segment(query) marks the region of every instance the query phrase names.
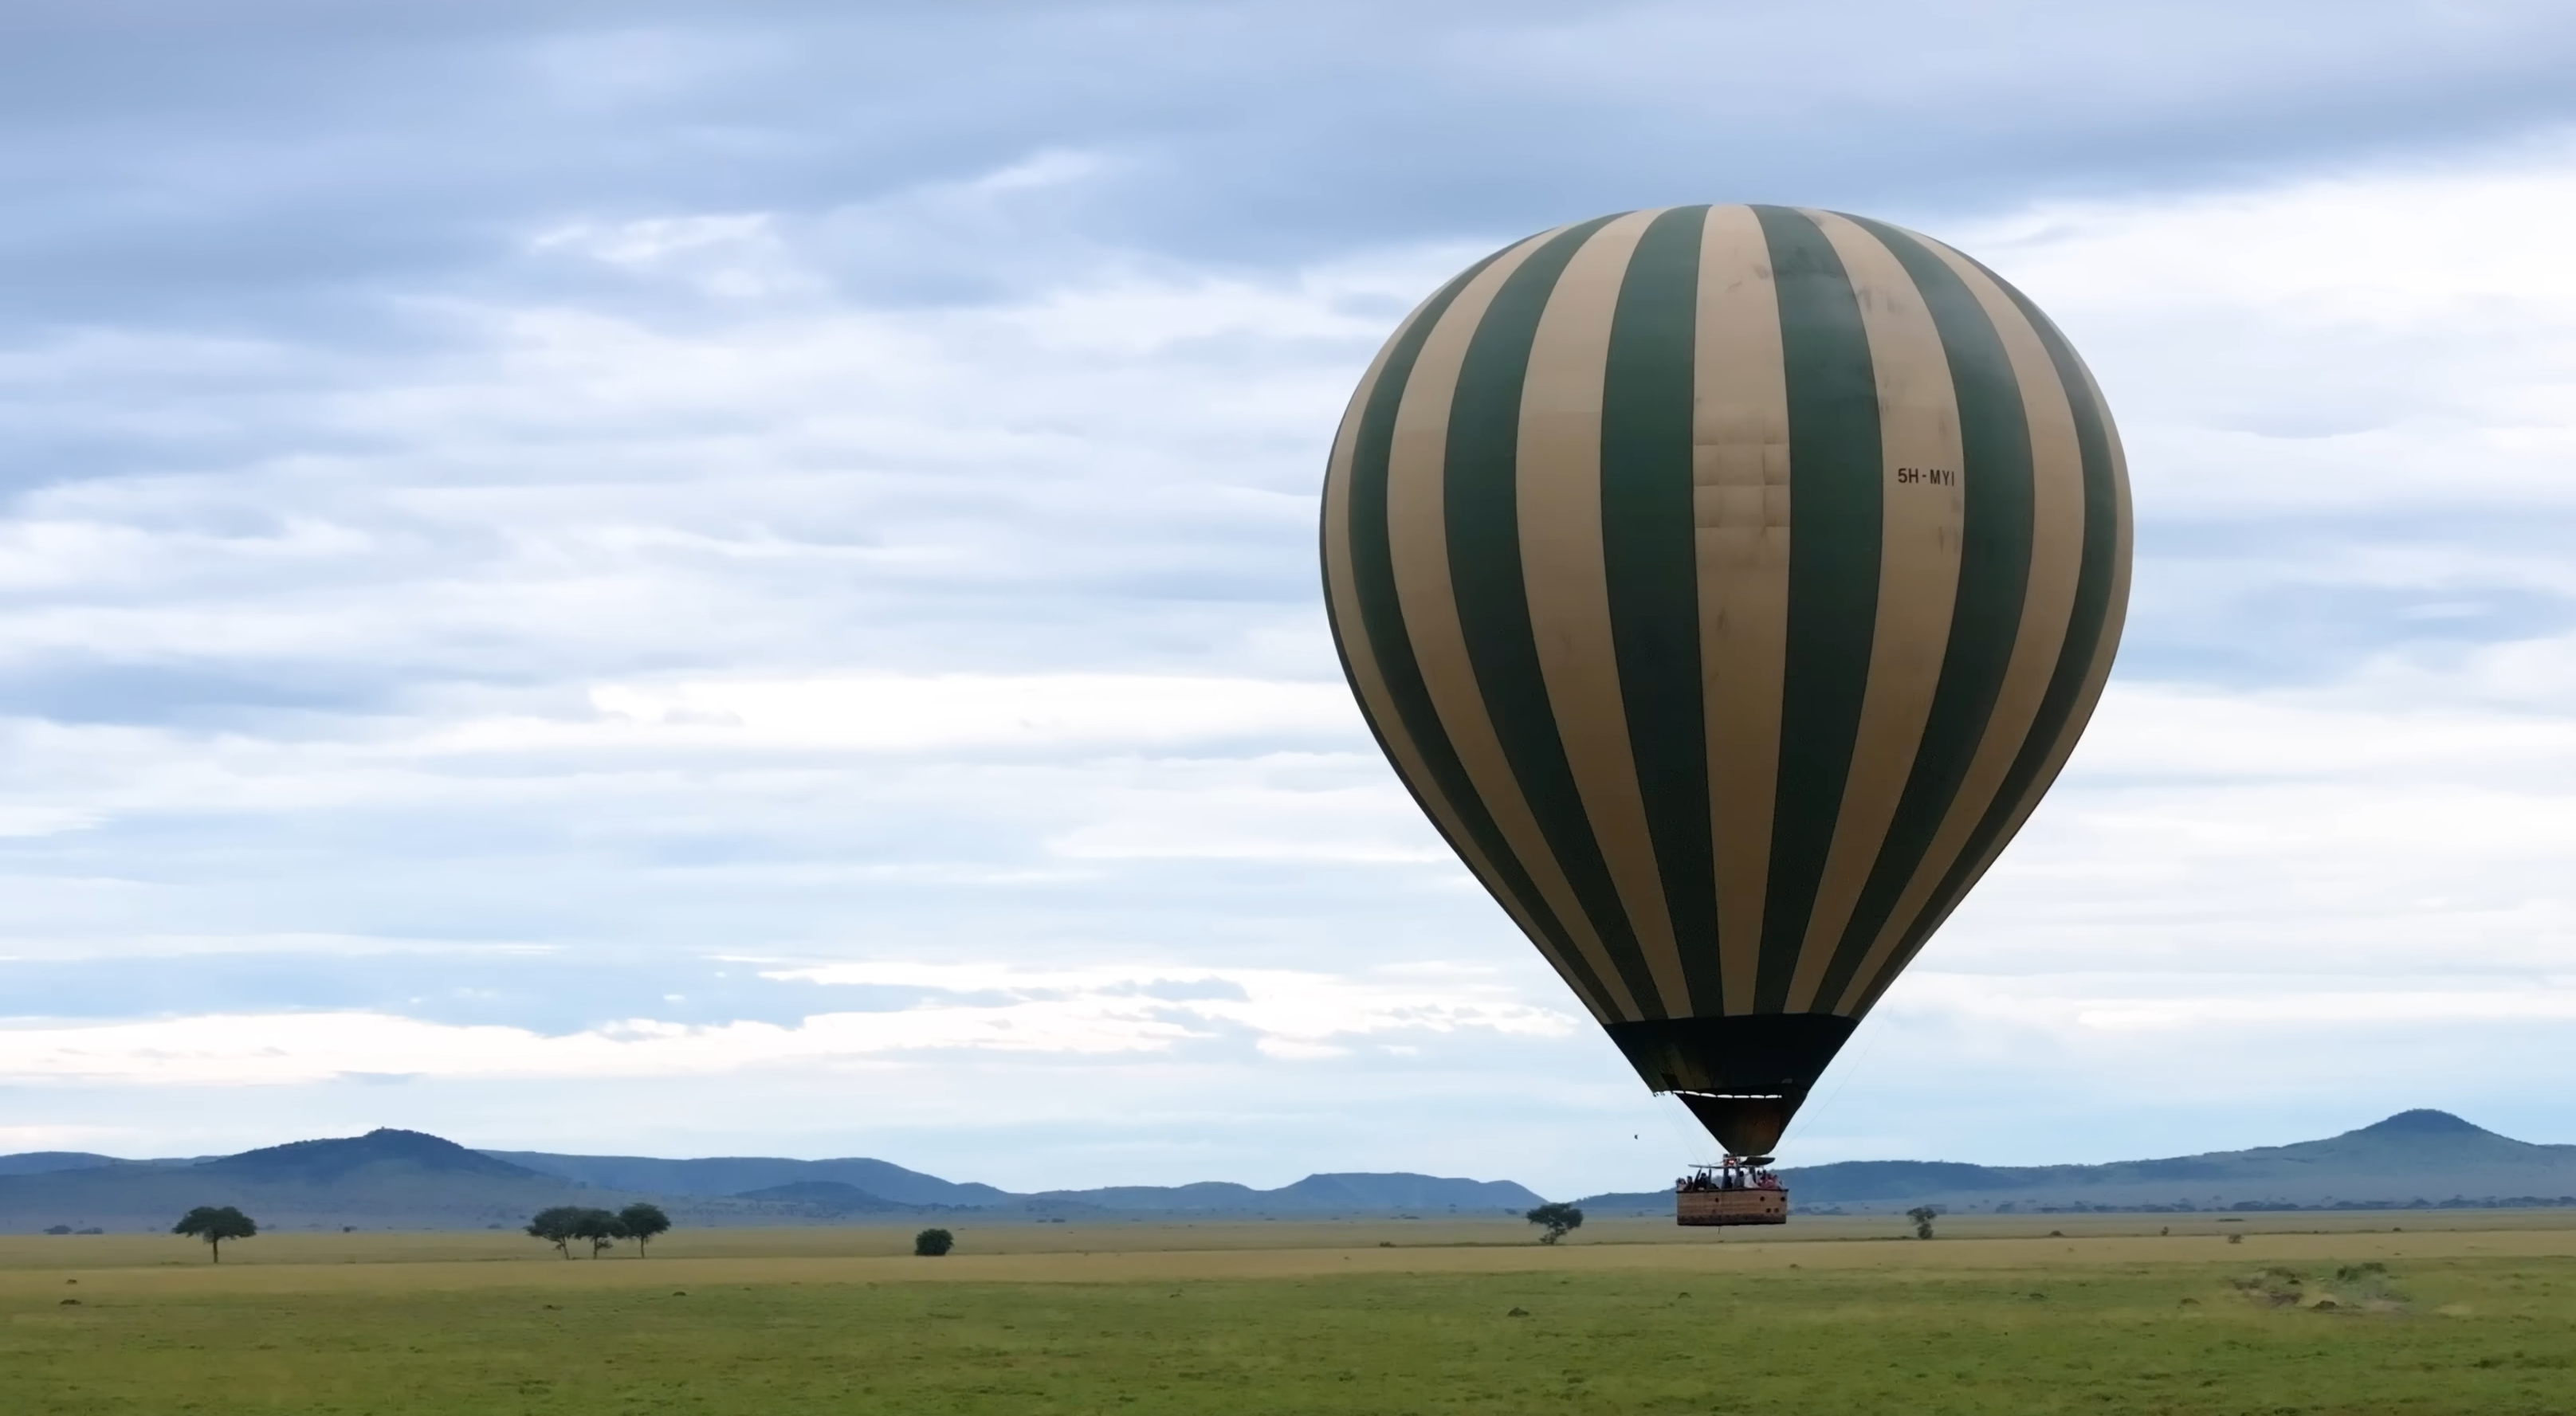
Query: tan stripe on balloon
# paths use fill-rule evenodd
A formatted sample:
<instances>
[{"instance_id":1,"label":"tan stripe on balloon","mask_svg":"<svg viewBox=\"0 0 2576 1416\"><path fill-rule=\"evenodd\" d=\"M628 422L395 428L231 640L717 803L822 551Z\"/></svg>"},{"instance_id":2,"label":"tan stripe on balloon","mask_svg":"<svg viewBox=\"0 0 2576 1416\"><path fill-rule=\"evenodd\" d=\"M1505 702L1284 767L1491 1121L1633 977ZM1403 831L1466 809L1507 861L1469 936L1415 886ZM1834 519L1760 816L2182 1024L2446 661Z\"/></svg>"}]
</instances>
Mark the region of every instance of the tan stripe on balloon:
<instances>
[{"instance_id":1,"label":"tan stripe on balloon","mask_svg":"<svg viewBox=\"0 0 2576 1416\"><path fill-rule=\"evenodd\" d=\"M2087 366L2069 350L2084 381L2078 396L2088 399L2102 427L2110 460L2114 521L2112 578L2094 653L2062 735L2040 780L2039 792L2044 792L2064 766L2095 709L2104 690L2124 630L2131 575L2134 527L2125 454L2109 407Z\"/></svg>"},{"instance_id":2,"label":"tan stripe on balloon","mask_svg":"<svg viewBox=\"0 0 2576 1416\"><path fill-rule=\"evenodd\" d=\"M2064 643L2081 561L2084 501L2081 456L2074 417L2046 346L2021 310L1985 271L1938 242L1916 237L1964 282L2001 339L2024 408L2031 455L2032 495L2028 577L2013 646L1983 733L1952 801L1926 852L1839 999L1825 1001L1835 1012L1846 1012L1866 996L1986 816L2033 725Z\"/></svg>"},{"instance_id":3,"label":"tan stripe on balloon","mask_svg":"<svg viewBox=\"0 0 2576 1416\"><path fill-rule=\"evenodd\" d=\"M1351 469L1361 421L1394 348L1421 319L1424 308L1418 307L1396 328L1369 368L1352 399L1333 445L1324 488L1323 544L1326 590L1356 693L1379 732L1396 769L1464 863L1560 975L1572 982L1574 973L1476 843L1455 807L1440 791L1385 682L1360 606L1350 548ZM1601 1014L1589 991L1578 986L1573 991L1604 1025L1619 1019Z\"/></svg>"},{"instance_id":4,"label":"tan stripe on balloon","mask_svg":"<svg viewBox=\"0 0 2576 1416\"><path fill-rule=\"evenodd\" d=\"M2099 639L2070 712L2028 788L2013 806L2009 818L1965 882L1971 888L1992 866L2026 823L2062 771L2083 734L2103 692L2124 625L2130 582L2133 530L2125 456L2107 405L2086 369L2083 388L2069 393L2089 399L2103 426L2111 460L2114 525L2112 580ZM1893 960L1881 973L1877 986L1862 993L1849 1015L1862 1017L1912 957L1910 953ZM1941 916L1917 935L1917 952L1967 895L1963 889Z\"/></svg>"},{"instance_id":5,"label":"tan stripe on balloon","mask_svg":"<svg viewBox=\"0 0 2576 1416\"><path fill-rule=\"evenodd\" d=\"M1666 1014L1687 1017L1694 1011L1661 883L1631 745L1613 637L1603 539L1601 448L1606 362L1619 291L1639 239L1660 211L1640 211L1611 221L1586 240L1559 277L1535 331L1523 388L1518 435L1516 494L1520 545L1533 638L1560 742L1587 819Z\"/></svg>"},{"instance_id":6,"label":"tan stripe on balloon","mask_svg":"<svg viewBox=\"0 0 2576 1416\"><path fill-rule=\"evenodd\" d=\"M1943 345L1924 298L1891 250L1847 217L1803 211L1821 229L1839 257L1855 295L1872 362L1880 409L1882 525L1878 596L1867 682L1834 834L1784 1006L1792 1013L1809 1011L1878 856L1913 765L1943 664L1959 569L1964 507L1963 462L1955 394Z\"/></svg>"},{"instance_id":7,"label":"tan stripe on balloon","mask_svg":"<svg viewBox=\"0 0 2576 1416\"><path fill-rule=\"evenodd\" d=\"M1696 309L1693 434L1694 537L1723 1012L1749 1014L1755 997L1770 854L1785 672L1790 534L1788 417L1778 308L1767 244L1754 211L1741 205L1712 207L1703 228Z\"/></svg>"},{"instance_id":8,"label":"tan stripe on balloon","mask_svg":"<svg viewBox=\"0 0 2576 1416\"><path fill-rule=\"evenodd\" d=\"M1458 376L1471 338L1500 287L1538 245L1558 233L1552 231L1530 239L1498 258L1463 289L1423 345L1397 414L1389 472L1389 525L1399 602L1419 667L1439 717L1480 799L1505 840L1626 1020L1645 1016L1581 907L1518 785L1484 704L1461 627L1447 552L1445 514L1446 435Z\"/></svg>"}]
</instances>

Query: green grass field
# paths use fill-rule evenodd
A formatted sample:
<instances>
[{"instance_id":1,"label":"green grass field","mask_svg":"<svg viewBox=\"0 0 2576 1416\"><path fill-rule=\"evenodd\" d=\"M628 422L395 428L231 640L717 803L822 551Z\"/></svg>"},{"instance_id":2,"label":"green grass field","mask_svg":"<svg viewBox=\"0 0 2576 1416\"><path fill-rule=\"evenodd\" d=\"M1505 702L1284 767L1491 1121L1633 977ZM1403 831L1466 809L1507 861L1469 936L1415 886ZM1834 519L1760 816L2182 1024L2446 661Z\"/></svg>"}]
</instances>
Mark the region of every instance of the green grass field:
<instances>
[{"instance_id":1,"label":"green grass field","mask_svg":"<svg viewBox=\"0 0 2576 1416\"><path fill-rule=\"evenodd\" d=\"M902 1256L897 1230L719 1232L674 1237L654 1258L563 1261L495 1235L311 1235L245 1241L216 1269L198 1247L137 1237L0 1240L0 1412L774 1413L1765 1412L2576 1412L2576 1230L2529 1216L2448 1216L2438 1228L2280 1232L2306 1216L2276 1216L2241 1242L2096 1219L2062 1234L1971 1226L1931 1243L1877 1238L1888 1226L1718 1240L1642 1224L1585 1230L1589 1240L1545 1251L1499 1224L1382 1231L1383 1225L1075 1227L965 1232L959 1255L932 1261Z\"/></svg>"}]
</instances>

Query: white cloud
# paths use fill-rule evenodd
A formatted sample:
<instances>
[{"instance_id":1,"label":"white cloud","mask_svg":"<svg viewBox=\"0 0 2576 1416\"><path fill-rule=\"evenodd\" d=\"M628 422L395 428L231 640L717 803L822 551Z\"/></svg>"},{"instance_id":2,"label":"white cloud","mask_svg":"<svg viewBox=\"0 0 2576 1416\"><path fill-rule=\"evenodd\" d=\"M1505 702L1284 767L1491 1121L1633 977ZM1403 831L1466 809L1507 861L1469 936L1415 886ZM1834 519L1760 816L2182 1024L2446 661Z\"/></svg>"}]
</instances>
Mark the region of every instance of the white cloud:
<instances>
[{"instance_id":1,"label":"white cloud","mask_svg":"<svg viewBox=\"0 0 2576 1416\"><path fill-rule=\"evenodd\" d=\"M1359 737L1365 732L1345 685L1169 676L1064 674L839 677L782 681L706 681L593 687L590 701L621 724L668 730L670 736L741 747L918 751L1004 747L1079 750L1121 745L1170 746L1222 738Z\"/></svg>"},{"instance_id":2,"label":"white cloud","mask_svg":"<svg viewBox=\"0 0 2576 1416\"><path fill-rule=\"evenodd\" d=\"M2106 1001L2079 1009L2074 1018L2082 1026L2111 1030L2166 1030L2259 1027L2353 1027L2395 1022L2475 1023L2510 1020L2576 1021L2576 980L2555 980L2537 989L2468 991L2446 978L2415 981L2411 991L2395 992L2388 986L2400 980L2382 979L2366 991L2309 993L2267 998L2232 996Z\"/></svg>"},{"instance_id":3,"label":"white cloud","mask_svg":"<svg viewBox=\"0 0 2576 1416\"><path fill-rule=\"evenodd\" d=\"M904 1053L959 1051L1089 1056L1165 1052L1239 1031L1264 1055L1288 1060L1340 1056L1359 1038L1479 1029L1510 1035L1562 1037L1577 1025L1566 1012L1531 1004L1481 970L1417 968L1342 976L1275 970L1206 968L1021 970L975 965L843 963L762 969L771 979L929 990L936 996L899 1011L819 1012L791 1025L744 1021L700 1027L636 1018L560 1036L511 1027L440 1024L381 1012L222 1014L104 1023L22 1022L0 1026L0 1074L18 1083L60 1082L204 1086L283 1085L362 1075L416 1078L670 1076L792 1065L826 1067Z\"/></svg>"},{"instance_id":4,"label":"white cloud","mask_svg":"<svg viewBox=\"0 0 2576 1416\"><path fill-rule=\"evenodd\" d=\"M87 1125L65 1124L55 1125L0 1127L0 1152L18 1152L48 1150L81 1150L130 1142L136 1138L132 1132L123 1128Z\"/></svg>"},{"instance_id":5,"label":"white cloud","mask_svg":"<svg viewBox=\"0 0 2576 1416\"><path fill-rule=\"evenodd\" d=\"M935 1052L1124 1069L1118 1090L1068 1127L1149 1114L1181 1136L1240 1092L1327 1118L1313 1144L1361 1148L1338 1118L1389 1095L1383 1165L1435 1112L1461 1169L1556 1165L1564 1188L1636 1182L1607 1156L1529 1157L1526 1096L1629 1134L1643 1095L1378 764L1322 633L1313 564L1314 484L1347 387L1400 310L1491 242L1436 222L1291 265L1202 261L1047 226L1042 212L1142 170L1125 155L1007 145L968 175L899 183L831 211L661 201L530 221L515 251L544 282L374 292L419 346L359 353L291 330L222 337L47 326L0 350L0 403L51 447L119 449L94 477L39 475L0 525L0 835L9 838L0 950L18 960L152 969L215 954L453 957L455 978L487 983L489 950L537 951L648 981L611 1025L570 999L548 1025L455 1004L436 1021L374 996L144 1012L104 985L0 1036L0 1082L94 1085L121 1117L197 1125L163 1085L305 1087L360 1073L456 1080L761 1077L762 1088L708 1086L690 1123L738 1148L795 1117L748 1099ZM1813 1134L1937 1139L1953 1153L2129 1142L2123 1118L2003 1116L1973 1098L2042 1089L2226 1111L2251 1075L2360 1107L2407 1075L2472 1089L2483 1040L2564 1025L2567 961L2576 955L2576 651L2568 467L2576 436L2576 280L2559 250L2576 209L2576 156L2542 145L2440 169L2381 167L2220 192L2048 203L1956 224L1919 218L2031 290L2095 362L2125 423L2144 520L2132 652L2066 782L1837 1068ZM717 953L844 962L764 965L778 985L933 990L920 1007L681 1021L671 976ZM960 1080L928 1102L848 1095L850 1126L899 1117L937 1154L1016 1156ZM932 250L936 270L997 269L965 296L874 299L863 266ZM1701 166L1646 196L1724 197ZM472 1141L486 1109L413 1115Z\"/></svg>"},{"instance_id":6,"label":"white cloud","mask_svg":"<svg viewBox=\"0 0 2576 1416\"><path fill-rule=\"evenodd\" d=\"M825 283L796 260L789 245L778 237L770 213L754 213L639 220L608 226L577 224L541 233L530 244L539 252L574 252L617 268L626 274L682 284L705 295L730 300L768 299L821 293Z\"/></svg>"},{"instance_id":7,"label":"white cloud","mask_svg":"<svg viewBox=\"0 0 2576 1416\"><path fill-rule=\"evenodd\" d=\"M2138 201L2051 202L1959 231L1957 241L2031 293L2077 340L2121 413L2144 513L2245 518L2417 509L2576 507L2576 484L2563 474L2576 442L2566 411L2576 399L2576 278L2563 258L2563 234L2576 220L2576 144L2559 141L2462 162L2362 169L2278 185Z\"/></svg>"}]
</instances>

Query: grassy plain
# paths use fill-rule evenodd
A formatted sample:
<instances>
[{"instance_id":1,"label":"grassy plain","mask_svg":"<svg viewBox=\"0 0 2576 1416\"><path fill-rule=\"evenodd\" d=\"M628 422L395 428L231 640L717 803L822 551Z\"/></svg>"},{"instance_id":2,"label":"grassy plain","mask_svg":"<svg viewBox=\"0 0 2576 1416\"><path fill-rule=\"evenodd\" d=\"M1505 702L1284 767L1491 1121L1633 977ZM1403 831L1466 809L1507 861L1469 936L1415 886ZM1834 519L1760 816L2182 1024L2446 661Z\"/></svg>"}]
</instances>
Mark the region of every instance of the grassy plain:
<instances>
[{"instance_id":1,"label":"grassy plain","mask_svg":"<svg viewBox=\"0 0 2576 1416\"><path fill-rule=\"evenodd\" d=\"M2450 1212L2402 1216L2251 1215L2245 1225L2142 1215L1948 1221L1932 1243L1890 1238L1891 1221L1815 1220L1755 1238L1600 1221L1557 1250L1530 1244L1527 1227L1475 1221L959 1227L961 1252L943 1260L910 1258L907 1227L674 1233L647 1258L560 1261L529 1239L495 1234L281 1234L230 1245L220 1268L187 1241L135 1235L0 1239L0 1411L16 1416L183 1412L769 1413L1774 1412L2576 1412L2576 1228L2564 1214Z\"/></svg>"}]
</instances>

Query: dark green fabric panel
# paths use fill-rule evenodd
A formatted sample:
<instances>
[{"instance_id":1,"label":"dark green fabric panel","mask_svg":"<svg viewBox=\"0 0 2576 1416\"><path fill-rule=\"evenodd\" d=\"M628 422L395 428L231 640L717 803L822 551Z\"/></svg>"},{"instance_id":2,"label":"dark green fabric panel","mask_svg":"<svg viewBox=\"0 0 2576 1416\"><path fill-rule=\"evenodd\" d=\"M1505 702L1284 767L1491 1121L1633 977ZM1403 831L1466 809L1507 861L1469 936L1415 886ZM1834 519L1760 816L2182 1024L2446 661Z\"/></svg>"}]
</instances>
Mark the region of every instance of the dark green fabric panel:
<instances>
[{"instance_id":1,"label":"dark green fabric panel","mask_svg":"<svg viewBox=\"0 0 2576 1416\"><path fill-rule=\"evenodd\" d=\"M1601 445L1603 545L1611 626L1631 750L1662 887L1695 1014L1722 1013L1697 595L1693 468L1694 383L1699 252L1708 207L1694 206L1665 211L1642 234L1619 290L1607 353Z\"/></svg>"},{"instance_id":2,"label":"dark green fabric panel","mask_svg":"<svg viewBox=\"0 0 2576 1416\"><path fill-rule=\"evenodd\" d=\"M1876 222L1853 218L1894 253L1926 303L1941 339L1956 399L1962 444L1964 516L1959 577L1940 675L1914 763L1879 853L1818 995L1825 1008L1838 1001L1926 856L1981 745L2019 633L2032 554L2034 472L2026 409L2004 340L1974 294L1943 260L1907 233Z\"/></svg>"},{"instance_id":3,"label":"dark green fabric panel","mask_svg":"<svg viewBox=\"0 0 2576 1416\"><path fill-rule=\"evenodd\" d=\"M1874 368L1858 303L1847 274L1824 234L1810 219L1789 208L1755 206L1771 262L1779 305L1788 415L1790 470L1789 602L1778 777L1754 1009L1782 1012L1832 841L1858 730L1870 668L1879 585L1885 470Z\"/></svg>"},{"instance_id":4,"label":"dark green fabric panel","mask_svg":"<svg viewBox=\"0 0 2576 1416\"><path fill-rule=\"evenodd\" d=\"M1853 1020L1824 1013L1772 1013L1622 1023L1608 1027L1610 1036L1653 1092L1678 1092L1686 1106L1731 1155L1765 1154L1775 1146L1816 1082L1854 1030Z\"/></svg>"},{"instance_id":5,"label":"dark green fabric panel","mask_svg":"<svg viewBox=\"0 0 2576 1416\"><path fill-rule=\"evenodd\" d=\"M1501 253L1477 263L1436 294L1390 353L1360 418L1349 473L1349 549L1361 618L1379 671L1405 732L1418 748L1432 782L1404 781L1437 829L1440 819L1423 800L1433 794L1449 805L1513 898L1575 976L1570 979L1602 1017L1619 1017L1619 1010L1483 806L1436 712L1412 649L1398 599L1388 527L1388 471L1397 412L1421 348L1458 293ZM1387 736L1361 699L1362 710L1383 752ZM1356 696L1357 687L1336 622L1335 639Z\"/></svg>"},{"instance_id":6,"label":"dark green fabric panel","mask_svg":"<svg viewBox=\"0 0 2576 1416\"><path fill-rule=\"evenodd\" d=\"M1646 1021L1612 1025L1606 1030L1651 1090L1804 1096L1855 1029L1852 1020L1831 1015L1774 1013Z\"/></svg>"},{"instance_id":7,"label":"dark green fabric panel","mask_svg":"<svg viewBox=\"0 0 2576 1416\"><path fill-rule=\"evenodd\" d=\"M1663 1005L1599 848L1563 749L1531 627L1520 548L1517 489L1520 411L1529 357L1543 310L1574 252L1611 218L1604 217L1569 228L1531 253L1503 284L1471 338L1456 384L1447 441L1445 509L1453 595L1479 689L1511 770L1579 904L1646 1016L1664 1017Z\"/></svg>"},{"instance_id":8,"label":"dark green fabric panel","mask_svg":"<svg viewBox=\"0 0 2576 1416\"><path fill-rule=\"evenodd\" d=\"M2018 290L1986 270L2035 328L2063 385L2077 431L2084 495L2082 549L2072 610L2065 638L2035 720L1994 802L1917 925L1911 929L1888 967L1869 989L1854 1013L1867 1012L1973 885L1978 862L1997 845L2018 807L2052 785L2041 777L2057 744L2083 727L2072 718L2110 619L2119 550L2119 501L2108 414L2095 399L2079 358L2051 321Z\"/></svg>"}]
</instances>

